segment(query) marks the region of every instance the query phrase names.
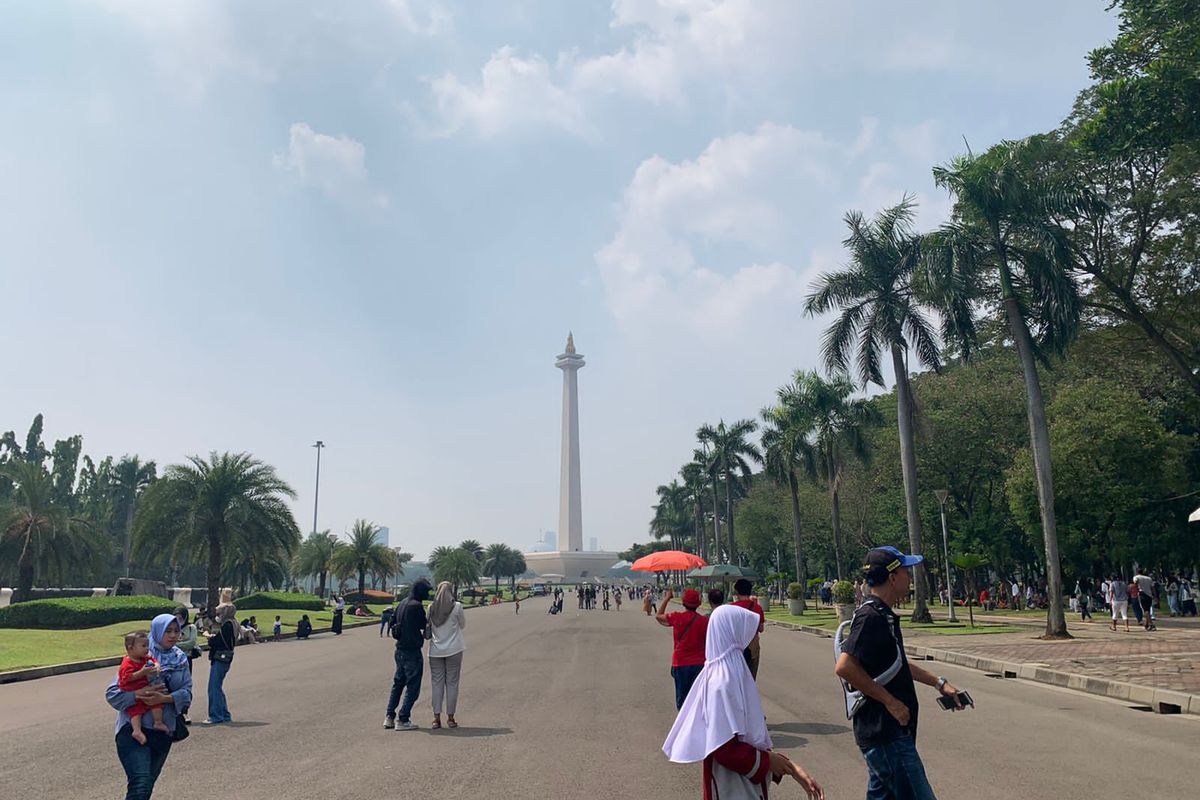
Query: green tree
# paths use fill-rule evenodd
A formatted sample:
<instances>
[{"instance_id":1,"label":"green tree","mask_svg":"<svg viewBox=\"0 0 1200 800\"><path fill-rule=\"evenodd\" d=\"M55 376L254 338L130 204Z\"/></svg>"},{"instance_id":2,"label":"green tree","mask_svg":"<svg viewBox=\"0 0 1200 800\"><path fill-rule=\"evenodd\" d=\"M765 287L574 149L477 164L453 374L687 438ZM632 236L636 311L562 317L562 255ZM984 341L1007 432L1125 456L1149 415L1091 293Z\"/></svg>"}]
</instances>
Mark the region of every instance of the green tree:
<instances>
[{"instance_id":1,"label":"green tree","mask_svg":"<svg viewBox=\"0 0 1200 800\"><path fill-rule=\"evenodd\" d=\"M963 571L967 590L967 598L970 626L974 629L973 606L977 599L976 587L976 575L978 570L989 565L988 559L984 555L969 553L963 553L951 557L951 561L954 566Z\"/></svg>"},{"instance_id":2,"label":"green tree","mask_svg":"<svg viewBox=\"0 0 1200 800\"><path fill-rule=\"evenodd\" d=\"M433 548L426 562L428 568L432 571L436 572L437 567L441 560L456 548L443 545Z\"/></svg>"},{"instance_id":3,"label":"green tree","mask_svg":"<svg viewBox=\"0 0 1200 800\"><path fill-rule=\"evenodd\" d=\"M300 545L293 560L292 567L293 574L301 578L317 576L318 580L317 596L325 597L327 575L333 570L333 558L339 548L345 544L328 530L323 531L310 533Z\"/></svg>"},{"instance_id":4,"label":"green tree","mask_svg":"<svg viewBox=\"0 0 1200 800\"><path fill-rule=\"evenodd\" d=\"M758 429L755 420L743 419L728 425L721 419L716 426L704 425L697 431L697 438L713 447L712 462L724 481L725 494L727 535L727 553L730 563L738 563L734 525L735 485L739 479L746 480L752 474L751 463L762 463L762 457L757 447L748 437Z\"/></svg>"},{"instance_id":5,"label":"green tree","mask_svg":"<svg viewBox=\"0 0 1200 800\"><path fill-rule=\"evenodd\" d=\"M1003 315L1022 365L1033 459L1038 482L1040 518L1045 547L1049 607L1045 637L1068 638L1065 622L1049 439L1041 381L1036 362L1050 354L1062 353L1077 332L1080 320L1080 296L1072 276L1073 262L1067 235L1053 220L1055 216L1071 216L1093 201L1072 184L1050 178L1029 166L1039 163L1044 141L1036 138L1017 142L1003 142L981 155L960 156L948 166L934 168L935 182L955 195L954 219L928 240L928 285L952 307L961 307L972 299L981 308L995 308ZM974 321L951 314L947 332L956 335L965 355L973 348Z\"/></svg>"},{"instance_id":6,"label":"green tree","mask_svg":"<svg viewBox=\"0 0 1200 800\"><path fill-rule=\"evenodd\" d=\"M138 457L125 455L112 467L110 478L110 487L113 494L114 505L121 517L122 539L122 560L123 574L127 576L131 574L130 560L132 539L133 523L138 502L144 492L156 479L156 464L152 461L143 464Z\"/></svg>"},{"instance_id":7,"label":"green tree","mask_svg":"<svg viewBox=\"0 0 1200 800\"><path fill-rule=\"evenodd\" d=\"M680 468L680 474L686 488L688 501L692 507L693 540L695 544L697 554L707 561L709 557L704 521L703 502L705 489L706 473L704 463L694 459Z\"/></svg>"},{"instance_id":8,"label":"green tree","mask_svg":"<svg viewBox=\"0 0 1200 800\"><path fill-rule=\"evenodd\" d=\"M812 409L800 403L802 395L789 385L777 390L777 405L763 409L761 414L764 424L762 436L762 448L765 472L774 482L788 487L793 540L792 544L797 582L807 584L807 569L803 545L798 472L810 480L815 480L817 473L817 450L812 441L815 424L815 416ZM801 597L801 614L804 610L804 601Z\"/></svg>"},{"instance_id":9,"label":"green tree","mask_svg":"<svg viewBox=\"0 0 1200 800\"><path fill-rule=\"evenodd\" d=\"M479 541L472 539L468 539L459 544L459 548L471 553L478 561L482 561L485 557L485 548Z\"/></svg>"},{"instance_id":10,"label":"green tree","mask_svg":"<svg viewBox=\"0 0 1200 800\"><path fill-rule=\"evenodd\" d=\"M871 453L867 431L882 422L879 413L868 401L851 399L856 388L847 376L838 374L826 381L816 371L797 371L780 402L796 406L814 420L813 434L818 465L827 482L830 499L831 522L837 578L844 579L844 554L841 525L840 493L847 459L869 460Z\"/></svg>"},{"instance_id":11,"label":"green tree","mask_svg":"<svg viewBox=\"0 0 1200 800\"><path fill-rule=\"evenodd\" d=\"M688 535L693 526L691 515L691 500L688 488L673 479L669 484L661 485L655 488L659 501L654 507L654 515L650 524L650 532L657 539L665 539L669 541L672 549L685 549Z\"/></svg>"},{"instance_id":12,"label":"green tree","mask_svg":"<svg viewBox=\"0 0 1200 800\"><path fill-rule=\"evenodd\" d=\"M886 387L881 368L883 352L889 352L896 382L897 414L909 547L913 554L923 554L914 432L914 401L906 356L914 350L921 364L938 371L942 364L936 329L930 321L915 290L912 279L920 258L920 241L912 226L916 205L907 195L900 203L879 213L869 223L858 210L849 212L844 218L850 233L843 243L852 259L843 271L823 274L806 301L805 311L810 317L838 309L840 316L823 337L822 352L828 371L848 374L853 356L863 386L872 383ZM928 607L928 582L923 563L914 570L915 600L913 621L933 622Z\"/></svg>"},{"instance_id":13,"label":"green tree","mask_svg":"<svg viewBox=\"0 0 1200 800\"><path fill-rule=\"evenodd\" d=\"M54 480L41 462L18 459L0 465L0 472L13 486L12 496L0 505L0 553L5 563L16 563L16 586L14 602L28 601L37 571L63 576L79 566L93 563L104 551L103 544L86 520L69 514L67 510L54 502Z\"/></svg>"},{"instance_id":14,"label":"green tree","mask_svg":"<svg viewBox=\"0 0 1200 800\"><path fill-rule=\"evenodd\" d=\"M506 544L500 543L495 543L488 546L485 551L481 569L481 573L494 579L496 592L498 592L500 579L511 575L516 555L518 555L515 550Z\"/></svg>"},{"instance_id":15,"label":"green tree","mask_svg":"<svg viewBox=\"0 0 1200 800\"><path fill-rule=\"evenodd\" d=\"M473 585L478 581L480 570L480 563L471 552L460 548L453 548L437 561L437 565L434 570L436 582L449 581L454 587L456 594L460 587Z\"/></svg>"},{"instance_id":16,"label":"green tree","mask_svg":"<svg viewBox=\"0 0 1200 800\"><path fill-rule=\"evenodd\" d=\"M295 498L295 491L276 474L275 469L245 453L217 453L213 451L206 460L196 456L189 457L188 463L167 466L163 477L146 490L134 521L133 557L146 557L158 553L173 561L197 560L207 564L207 585L210 599L218 597L228 552L249 551L261 554L278 552L291 553L300 545L300 532L286 501Z\"/></svg>"},{"instance_id":17,"label":"green tree","mask_svg":"<svg viewBox=\"0 0 1200 800\"><path fill-rule=\"evenodd\" d=\"M331 563L335 572L341 576L357 576L359 594L366 590L365 581L368 572L390 575L402 572L396 558L397 553L378 541L379 527L365 519L357 519L353 524L348 541L334 553Z\"/></svg>"}]
</instances>

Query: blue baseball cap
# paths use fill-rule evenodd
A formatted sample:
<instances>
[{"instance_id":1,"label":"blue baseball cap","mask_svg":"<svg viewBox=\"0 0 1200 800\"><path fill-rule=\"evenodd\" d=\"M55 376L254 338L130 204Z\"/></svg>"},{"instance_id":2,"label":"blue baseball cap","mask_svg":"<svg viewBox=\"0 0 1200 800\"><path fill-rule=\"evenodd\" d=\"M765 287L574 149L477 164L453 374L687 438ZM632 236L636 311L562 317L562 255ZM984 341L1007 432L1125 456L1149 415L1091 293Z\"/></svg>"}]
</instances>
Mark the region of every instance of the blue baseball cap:
<instances>
[{"instance_id":1,"label":"blue baseball cap","mask_svg":"<svg viewBox=\"0 0 1200 800\"><path fill-rule=\"evenodd\" d=\"M886 546L873 549L867 552L864 562L863 569L869 585L877 585L883 583L889 574L902 567L912 567L923 562L923 555L908 555L903 553L895 547Z\"/></svg>"}]
</instances>

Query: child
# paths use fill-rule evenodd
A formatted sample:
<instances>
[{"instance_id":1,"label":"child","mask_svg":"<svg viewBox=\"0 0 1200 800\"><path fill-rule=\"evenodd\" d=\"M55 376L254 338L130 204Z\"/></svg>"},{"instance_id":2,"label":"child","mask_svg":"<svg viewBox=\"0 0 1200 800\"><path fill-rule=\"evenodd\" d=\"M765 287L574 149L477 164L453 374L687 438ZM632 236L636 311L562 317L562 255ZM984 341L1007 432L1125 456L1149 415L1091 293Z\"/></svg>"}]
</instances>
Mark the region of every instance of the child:
<instances>
[{"instance_id":1,"label":"child","mask_svg":"<svg viewBox=\"0 0 1200 800\"><path fill-rule=\"evenodd\" d=\"M519 594L514 592L513 598L514 596L515 613L519 615L520 607L520 599Z\"/></svg>"},{"instance_id":2,"label":"child","mask_svg":"<svg viewBox=\"0 0 1200 800\"><path fill-rule=\"evenodd\" d=\"M281 615L276 615L273 625L273 640L277 642L280 640L282 628Z\"/></svg>"},{"instance_id":3,"label":"child","mask_svg":"<svg viewBox=\"0 0 1200 800\"><path fill-rule=\"evenodd\" d=\"M687 696L663 747L664 753L675 763L703 763L703 800L768 800L768 785L789 775L800 783L810 799L824 798L823 789L804 770L782 754L773 751L758 691L742 653L758 632L759 618L757 614L734 605L719 605L709 616L705 645L706 661Z\"/></svg>"},{"instance_id":4,"label":"child","mask_svg":"<svg viewBox=\"0 0 1200 800\"><path fill-rule=\"evenodd\" d=\"M126 655L119 666L118 685L122 691L135 692L149 685L151 678L157 678L159 674L158 664L149 654L149 636L147 631L136 631L125 635ZM161 704L150 706L139 700L129 707L127 712L130 720L132 737L141 745L147 744L147 739L142 729L142 717L148 709L152 712L154 729L164 733L171 733L163 721L163 710Z\"/></svg>"}]
</instances>

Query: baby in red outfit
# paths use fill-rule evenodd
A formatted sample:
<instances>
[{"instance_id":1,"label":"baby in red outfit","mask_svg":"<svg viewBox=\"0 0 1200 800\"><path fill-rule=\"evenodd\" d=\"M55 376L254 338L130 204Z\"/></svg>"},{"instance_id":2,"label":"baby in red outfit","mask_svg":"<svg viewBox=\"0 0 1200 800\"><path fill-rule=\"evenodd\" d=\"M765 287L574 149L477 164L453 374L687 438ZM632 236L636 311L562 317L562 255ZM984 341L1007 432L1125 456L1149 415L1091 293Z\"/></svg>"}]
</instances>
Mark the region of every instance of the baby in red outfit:
<instances>
[{"instance_id":1,"label":"baby in red outfit","mask_svg":"<svg viewBox=\"0 0 1200 800\"><path fill-rule=\"evenodd\" d=\"M123 691L135 692L149 685L151 678L158 678L159 668L154 658L149 655L149 637L147 631L136 631L125 635L126 654L119 668L118 682L119 688ZM139 700L127 710L132 730L131 737L144 746L147 740L142 728L142 717L147 710L151 711L154 723L154 729L164 733L171 733L163 721L162 703L150 706Z\"/></svg>"}]
</instances>

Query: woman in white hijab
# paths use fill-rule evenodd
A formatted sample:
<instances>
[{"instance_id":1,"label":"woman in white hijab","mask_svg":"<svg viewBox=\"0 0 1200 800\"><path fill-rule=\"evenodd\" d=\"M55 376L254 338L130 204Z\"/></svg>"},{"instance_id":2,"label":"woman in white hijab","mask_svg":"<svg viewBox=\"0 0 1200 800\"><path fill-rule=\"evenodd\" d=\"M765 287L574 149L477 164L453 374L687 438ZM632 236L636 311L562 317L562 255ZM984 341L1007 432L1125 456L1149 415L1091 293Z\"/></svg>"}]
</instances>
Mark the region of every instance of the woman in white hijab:
<instances>
[{"instance_id":1,"label":"woman in white hijab","mask_svg":"<svg viewBox=\"0 0 1200 800\"><path fill-rule=\"evenodd\" d=\"M462 663L465 647L463 632L466 626L466 619L463 607L455 598L452 585L446 580L439 584L435 598L428 610L428 620L431 631L429 655L432 689L432 702L434 717L432 728L440 730L442 705L445 698L448 728L457 728L456 712Z\"/></svg>"},{"instance_id":2,"label":"woman in white hijab","mask_svg":"<svg viewBox=\"0 0 1200 800\"><path fill-rule=\"evenodd\" d=\"M704 763L704 800L767 800L769 778L777 783L786 775L792 776L813 800L824 798L823 789L804 770L782 754L773 751L757 688L742 653L758 631L758 614L736 606L722 605L710 614L706 642L706 663L690 691L663 746L663 751L673 763Z\"/></svg>"}]
</instances>

